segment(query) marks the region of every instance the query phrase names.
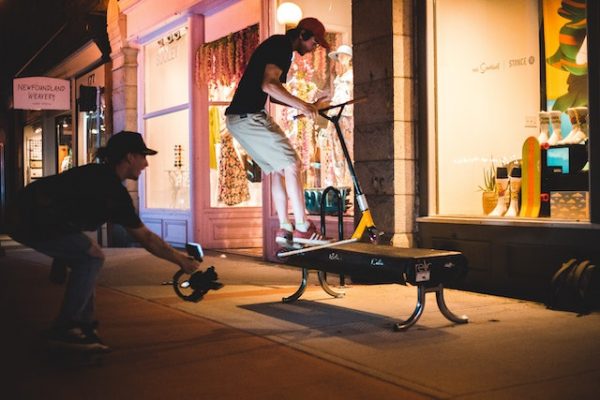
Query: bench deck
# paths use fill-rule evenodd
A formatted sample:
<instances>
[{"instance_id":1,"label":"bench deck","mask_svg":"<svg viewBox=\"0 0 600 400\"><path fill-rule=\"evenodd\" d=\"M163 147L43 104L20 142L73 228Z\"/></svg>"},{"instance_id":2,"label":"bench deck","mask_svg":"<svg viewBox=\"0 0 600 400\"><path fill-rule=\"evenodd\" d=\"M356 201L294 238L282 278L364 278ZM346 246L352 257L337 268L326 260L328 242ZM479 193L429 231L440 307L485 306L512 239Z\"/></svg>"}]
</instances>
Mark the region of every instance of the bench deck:
<instances>
[{"instance_id":1,"label":"bench deck","mask_svg":"<svg viewBox=\"0 0 600 400\"><path fill-rule=\"evenodd\" d=\"M417 305L412 315L406 320L395 324L394 329L400 331L405 330L414 325L423 313L426 293L436 293L436 298L439 309L446 318L455 323L468 323L468 317L455 315L447 308L443 295L444 284L451 282L465 275L467 271L467 260L460 252L417 248L400 248L391 246L357 242L337 245L285 257L286 264L302 268L302 280L299 288L294 294L283 299L284 303L295 301L304 293L309 270L317 270L322 288L333 297L342 297L345 293L332 290L327 284L325 273L343 274L352 278L354 283L381 284L388 283L409 284L417 286Z\"/></svg>"}]
</instances>

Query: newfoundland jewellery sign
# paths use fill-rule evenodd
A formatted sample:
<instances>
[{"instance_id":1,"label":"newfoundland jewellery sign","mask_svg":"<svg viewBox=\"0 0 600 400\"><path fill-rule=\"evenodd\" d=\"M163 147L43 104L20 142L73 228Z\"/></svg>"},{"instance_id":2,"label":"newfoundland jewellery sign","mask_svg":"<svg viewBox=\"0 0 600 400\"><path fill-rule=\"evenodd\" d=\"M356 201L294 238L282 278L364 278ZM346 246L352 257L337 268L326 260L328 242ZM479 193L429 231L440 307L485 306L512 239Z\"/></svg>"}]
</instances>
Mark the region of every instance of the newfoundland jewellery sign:
<instances>
[{"instance_id":1,"label":"newfoundland jewellery sign","mask_svg":"<svg viewBox=\"0 0 600 400\"><path fill-rule=\"evenodd\" d=\"M43 77L15 78L13 82L14 104L14 109L37 110L66 110L70 109L70 82L67 80Z\"/></svg>"}]
</instances>

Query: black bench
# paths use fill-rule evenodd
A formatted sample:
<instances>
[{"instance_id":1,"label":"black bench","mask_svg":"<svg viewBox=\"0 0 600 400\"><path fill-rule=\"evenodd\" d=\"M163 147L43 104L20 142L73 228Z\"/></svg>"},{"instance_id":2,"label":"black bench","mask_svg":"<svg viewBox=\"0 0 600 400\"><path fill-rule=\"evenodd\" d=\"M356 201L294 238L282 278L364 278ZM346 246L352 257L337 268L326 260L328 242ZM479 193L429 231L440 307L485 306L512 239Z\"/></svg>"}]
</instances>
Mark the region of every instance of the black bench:
<instances>
[{"instance_id":1,"label":"black bench","mask_svg":"<svg viewBox=\"0 0 600 400\"><path fill-rule=\"evenodd\" d=\"M467 260L460 252L415 248L402 248L358 242L352 242L313 250L288 256L284 260L287 264L302 268L302 281L297 291L289 297L283 298L283 302L294 302L304 293L307 284L308 270L317 270L320 284L324 291L334 297L342 297L345 293L332 290L327 283L325 273L331 273L350 276L354 283L380 284L397 283L417 286L418 296L415 310L407 320L395 324L394 329L398 331L406 330L417 322L424 310L426 293L435 293L438 306L441 312L448 320L460 324L468 323L468 317L454 315L446 306L443 294L444 285L465 275L467 271Z\"/></svg>"}]
</instances>

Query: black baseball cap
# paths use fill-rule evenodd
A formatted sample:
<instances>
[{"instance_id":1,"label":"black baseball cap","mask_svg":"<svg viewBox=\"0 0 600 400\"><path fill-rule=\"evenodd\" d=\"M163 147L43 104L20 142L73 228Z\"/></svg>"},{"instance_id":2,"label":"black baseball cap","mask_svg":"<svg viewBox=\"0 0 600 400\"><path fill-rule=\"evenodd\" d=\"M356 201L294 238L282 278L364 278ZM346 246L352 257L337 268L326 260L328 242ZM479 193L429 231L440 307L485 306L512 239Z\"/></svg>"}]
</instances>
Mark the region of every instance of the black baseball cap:
<instances>
[{"instance_id":1,"label":"black baseball cap","mask_svg":"<svg viewBox=\"0 0 600 400\"><path fill-rule=\"evenodd\" d=\"M109 138L106 149L109 154L122 155L129 153L133 153L147 155L153 155L157 154L157 151L147 147L140 133L129 131L120 131Z\"/></svg>"}]
</instances>

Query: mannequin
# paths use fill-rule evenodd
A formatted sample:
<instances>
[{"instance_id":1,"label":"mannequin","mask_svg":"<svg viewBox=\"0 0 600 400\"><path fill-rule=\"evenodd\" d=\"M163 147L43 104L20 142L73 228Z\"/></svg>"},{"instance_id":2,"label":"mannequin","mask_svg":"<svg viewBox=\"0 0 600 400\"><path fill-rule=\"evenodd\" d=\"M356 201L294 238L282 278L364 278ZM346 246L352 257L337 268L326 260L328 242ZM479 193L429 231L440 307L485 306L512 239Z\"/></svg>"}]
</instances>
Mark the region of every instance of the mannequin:
<instances>
[{"instance_id":1,"label":"mannequin","mask_svg":"<svg viewBox=\"0 0 600 400\"><path fill-rule=\"evenodd\" d=\"M333 125L329 124L327 129L321 130L319 143L324 147L321 152L324 159L322 161L322 177L321 182L324 187L332 185L338 187L347 186L352 187L352 181L346 163L341 146L337 138L337 134ZM332 105L339 104L353 99L353 72L351 63L352 59L352 48L347 45L340 45L337 49L327 55L335 62L336 76L333 82L333 95L331 101ZM339 122L349 153L353 155L353 105L345 106ZM332 113L336 113L340 110L333 110Z\"/></svg>"}]
</instances>

